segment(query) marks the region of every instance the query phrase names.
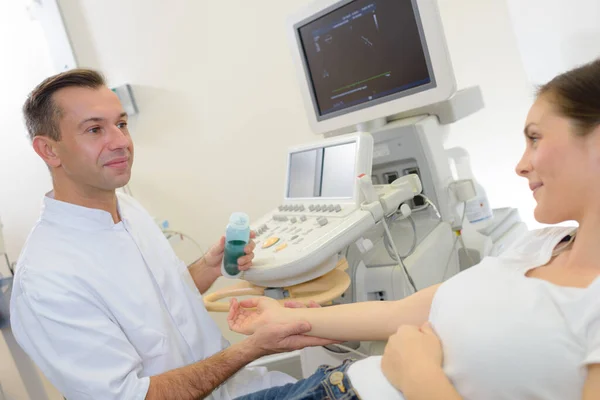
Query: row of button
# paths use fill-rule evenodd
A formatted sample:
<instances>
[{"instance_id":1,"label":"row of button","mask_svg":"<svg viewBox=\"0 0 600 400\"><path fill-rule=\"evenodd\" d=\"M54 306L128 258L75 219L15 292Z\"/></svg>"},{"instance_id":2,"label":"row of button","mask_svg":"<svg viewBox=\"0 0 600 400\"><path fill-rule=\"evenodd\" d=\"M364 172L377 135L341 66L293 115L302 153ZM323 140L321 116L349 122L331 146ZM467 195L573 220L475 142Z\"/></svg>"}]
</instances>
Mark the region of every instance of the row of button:
<instances>
[{"instance_id":1,"label":"row of button","mask_svg":"<svg viewBox=\"0 0 600 400\"><path fill-rule=\"evenodd\" d=\"M341 205L337 204L338 205L331 205L333 204L328 205L322 204L324 205L310 205L309 208L310 211L325 212L340 212L342 209Z\"/></svg>"},{"instance_id":2,"label":"row of button","mask_svg":"<svg viewBox=\"0 0 600 400\"><path fill-rule=\"evenodd\" d=\"M278 207L279 211L303 211L305 210L305 206L303 205L299 205L295 204L297 205L282 205Z\"/></svg>"},{"instance_id":3,"label":"row of button","mask_svg":"<svg viewBox=\"0 0 600 400\"><path fill-rule=\"evenodd\" d=\"M267 225L265 224L264 224L261 226L256 228L255 231L257 235L259 235L265 232L269 229Z\"/></svg>"},{"instance_id":4,"label":"row of button","mask_svg":"<svg viewBox=\"0 0 600 400\"><path fill-rule=\"evenodd\" d=\"M303 222L307 220L307 216L303 215L298 218L294 217L288 217L284 215L275 214L274 216L273 214L273 220L276 221L284 222L289 220L292 223L296 223L299 219L302 223Z\"/></svg>"},{"instance_id":5,"label":"row of button","mask_svg":"<svg viewBox=\"0 0 600 400\"><path fill-rule=\"evenodd\" d=\"M289 227L283 227L275 228L272 233L281 233L288 232L289 234L293 234L301 232L303 228L299 227L300 226L291 227L287 226ZM306 234L311 233L312 229L308 229L302 234Z\"/></svg>"},{"instance_id":6,"label":"row of button","mask_svg":"<svg viewBox=\"0 0 600 400\"><path fill-rule=\"evenodd\" d=\"M289 230L290 233L296 231L301 231L303 228L300 226L294 226L290 225L288 226L280 226L274 229L272 233L277 232L282 233ZM325 216L321 216L316 219L317 224L322 227L323 226L327 225L329 221L328 220ZM291 218L290 221L292 224L296 222L296 218ZM307 233L313 230L308 228ZM301 217L301 221L305 221L306 219L307 218L302 219ZM276 220L278 219L273 218Z\"/></svg>"},{"instance_id":7,"label":"row of button","mask_svg":"<svg viewBox=\"0 0 600 400\"><path fill-rule=\"evenodd\" d=\"M283 233L287 231L291 234L299 233L304 229L300 226L293 226L280 226L275 228L271 233ZM274 215L272 220L279 221L289 221L293 224L299 221L296 217L287 218L289 217L278 215ZM316 223L321 227L326 226L329 222L325 216L321 216L316 219ZM257 237L261 235L271 228L264 224L255 230ZM299 217L299 220L303 222L307 220L307 217L303 215ZM305 235L309 233L314 229L308 229L301 234Z\"/></svg>"},{"instance_id":8,"label":"row of button","mask_svg":"<svg viewBox=\"0 0 600 400\"><path fill-rule=\"evenodd\" d=\"M335 212L339 212L343 209L340 204L335 205L331 204L327 205L326 203L321 205L312 205L308 206L309 211ZM305 205L282 205L278 207L279 211L305 211Z\"/></svg>"}]
</instances>

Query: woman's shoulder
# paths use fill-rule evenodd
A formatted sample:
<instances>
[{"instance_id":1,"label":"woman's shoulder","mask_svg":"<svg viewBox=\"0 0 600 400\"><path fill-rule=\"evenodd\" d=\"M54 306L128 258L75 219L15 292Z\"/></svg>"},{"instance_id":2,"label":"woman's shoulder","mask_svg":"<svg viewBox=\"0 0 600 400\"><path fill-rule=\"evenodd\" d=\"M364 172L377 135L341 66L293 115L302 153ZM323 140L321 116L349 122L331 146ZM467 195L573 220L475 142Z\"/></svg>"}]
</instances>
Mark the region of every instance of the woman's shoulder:
<instances>
[{"instance_id":1,"label":"woman's shoulder","mask_svg":"<svg viewBox=\"0 0 600 400\"><path fill-rule=\"evenodd\" d=\"M529 255L540 254L547 247L551 251L560 241L574 233L577 227L553 226L545 227L528 231L514 241L512 245L507 248L503 253L498 256L502 259L518 257L519 258L525 255Z\"/></svg>"}]
</instances>

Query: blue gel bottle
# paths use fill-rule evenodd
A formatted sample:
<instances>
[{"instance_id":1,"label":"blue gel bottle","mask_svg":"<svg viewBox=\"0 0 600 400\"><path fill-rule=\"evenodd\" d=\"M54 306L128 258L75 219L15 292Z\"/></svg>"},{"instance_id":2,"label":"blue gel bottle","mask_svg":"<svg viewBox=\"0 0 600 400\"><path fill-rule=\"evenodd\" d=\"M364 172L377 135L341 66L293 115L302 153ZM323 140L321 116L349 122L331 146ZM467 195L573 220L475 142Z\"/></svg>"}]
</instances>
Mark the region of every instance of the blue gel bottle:
<instances>
[{"instance_id":1,"label":"blue gel bottle","mask_svg":"<svg viewBox=\"0 0 600 400\"><path fill-rule=\"evenodd\" d=\"M231 214L226 230L225 247L222 268L222 275L228 277L236 277L240 272L238 265L238 259L246 254L245 253L244 249L249 242L250 236L249 218L247 214L239 212Z\"/></svg>"}]
</instances>

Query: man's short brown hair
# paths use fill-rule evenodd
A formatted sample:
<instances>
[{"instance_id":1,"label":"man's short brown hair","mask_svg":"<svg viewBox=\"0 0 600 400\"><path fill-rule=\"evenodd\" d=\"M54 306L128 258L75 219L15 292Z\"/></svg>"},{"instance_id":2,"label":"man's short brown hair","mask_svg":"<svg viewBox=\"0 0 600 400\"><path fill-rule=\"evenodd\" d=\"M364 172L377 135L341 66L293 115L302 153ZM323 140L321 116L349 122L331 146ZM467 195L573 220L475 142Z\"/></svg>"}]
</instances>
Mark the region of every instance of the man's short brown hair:
<instances>
[{"instance_id":1,"label":"man's short brown hair","mask_svg":"<svg viewBox=\"0 0 600 400\"><path fill-rule=\"evenodd\" d=\"M105 80L102 74L94 70L88 69L73 69L50 77L39 84L29 95L23 106L23 111L25 122L31 141L37 136L46 136L56 141L61 139L59 127L59 120L62 112L53 99L54 93L61 89L69 87L82 87L95 89L106 85Z\"/></svg>"}]
</instances>

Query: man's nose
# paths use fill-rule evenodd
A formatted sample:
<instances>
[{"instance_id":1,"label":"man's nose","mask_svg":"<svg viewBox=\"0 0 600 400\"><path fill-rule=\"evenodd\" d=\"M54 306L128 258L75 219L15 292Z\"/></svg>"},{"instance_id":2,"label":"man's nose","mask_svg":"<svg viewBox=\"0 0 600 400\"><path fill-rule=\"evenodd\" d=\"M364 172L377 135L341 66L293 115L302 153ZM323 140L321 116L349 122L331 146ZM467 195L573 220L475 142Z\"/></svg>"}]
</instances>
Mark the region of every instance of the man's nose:
<instances>
[{"instance_id":1,"label":"man's nose","mask_svg":"<svg viewBox=\"0 0 600 400\"><path fill-rule=\"evenodd\" d=\"M109 142L108 146L109 150L113 150L125 148L129 147L130 139L127 133L122 131L118 126L114 126L110 128L109 137Z\"/></svg>"}]
</instances>

